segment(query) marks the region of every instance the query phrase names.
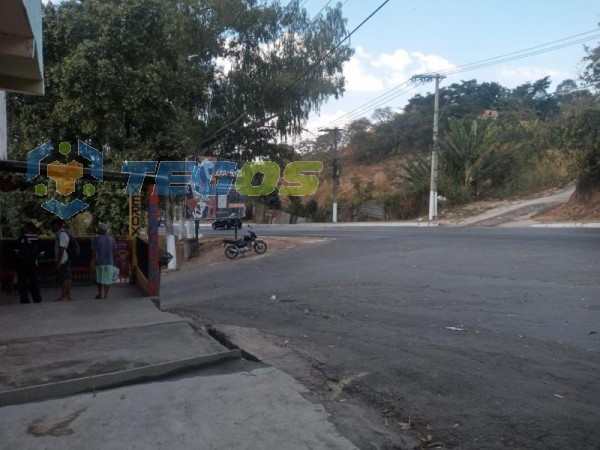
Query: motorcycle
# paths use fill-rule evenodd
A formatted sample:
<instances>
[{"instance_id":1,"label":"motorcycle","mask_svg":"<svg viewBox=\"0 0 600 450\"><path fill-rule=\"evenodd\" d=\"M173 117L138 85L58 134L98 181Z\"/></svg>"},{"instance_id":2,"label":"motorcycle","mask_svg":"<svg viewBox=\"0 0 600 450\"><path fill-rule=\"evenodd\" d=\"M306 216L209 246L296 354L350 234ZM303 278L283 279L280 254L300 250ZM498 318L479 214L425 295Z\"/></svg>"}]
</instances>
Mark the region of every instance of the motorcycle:
<instances>
[{"instance_id":1,"label":"motorcycle","mask_svg":"<svg viewBox=\"0 0 600 450\"><path fill-rule=\"evenodd\" d=\"M222 240L221 244L225 249L225 256L229 259L234 259L241 253L245 253L249 251L253 251L258 254L264 254L267 250L267 245L263 240L257 239L257 236L249 225L248 227L248 232L241 239L235 240L230 240L226 239Z\"/></svg>"}]
</instances>

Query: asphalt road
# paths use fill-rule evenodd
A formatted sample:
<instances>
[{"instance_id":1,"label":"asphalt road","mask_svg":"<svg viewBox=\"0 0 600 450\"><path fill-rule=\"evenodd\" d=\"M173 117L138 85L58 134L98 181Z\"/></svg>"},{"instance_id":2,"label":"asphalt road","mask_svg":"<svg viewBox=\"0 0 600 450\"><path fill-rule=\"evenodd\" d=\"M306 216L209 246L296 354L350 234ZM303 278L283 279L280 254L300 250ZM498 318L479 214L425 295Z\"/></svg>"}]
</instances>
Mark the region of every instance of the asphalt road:
<instances>
[{"instance_id":1,"label":"asphalt road","mask_svg":"<svg viewBox=\"0 0 600 450\"><path fill-rule=\"evenodd\" d=\"M288 351L276 364L312 389L316 400L325 403L340 431L362 448L405 448L404 434L426 441L422 447L473 449L600 449L600 291L600 229L554 229L331 227L297 227L256 228L258 235L291 235L326 237L326 241L256 258L241 259L199 269L170 274L163 279L162 306L219 326L233 325L258 330L265 344Z\"/></svg>"}]
</instances>

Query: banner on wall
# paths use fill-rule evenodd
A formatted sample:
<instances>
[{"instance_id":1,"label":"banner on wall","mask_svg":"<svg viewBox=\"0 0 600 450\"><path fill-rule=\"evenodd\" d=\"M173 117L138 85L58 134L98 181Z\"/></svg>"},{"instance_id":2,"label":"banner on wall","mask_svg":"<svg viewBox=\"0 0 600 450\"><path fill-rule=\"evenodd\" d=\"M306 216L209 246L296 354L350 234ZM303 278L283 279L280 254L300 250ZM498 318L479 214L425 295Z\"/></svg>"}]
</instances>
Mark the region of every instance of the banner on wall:
<instances>
[{"instance_id":1,"label":"banner on wall","mask_svg":"<svg viewBox=\"0 0 600 450\"><path fill-rule=\"evenodd\" d=\"M198 171L196 180L201 179L206 187L202 192L197 192L190 183L187 187L187 192L184 202L184 218L190 220L213 220L217 218L232 217L245 218L245 209L244 196L239 194L235 188L237 174L244 164L243 162L227 162L234 165L237 170L219 171L214 171L214 164L205 164L217 162L217 158L199 156L194 159Z\"/></svg>"}]
</instances>

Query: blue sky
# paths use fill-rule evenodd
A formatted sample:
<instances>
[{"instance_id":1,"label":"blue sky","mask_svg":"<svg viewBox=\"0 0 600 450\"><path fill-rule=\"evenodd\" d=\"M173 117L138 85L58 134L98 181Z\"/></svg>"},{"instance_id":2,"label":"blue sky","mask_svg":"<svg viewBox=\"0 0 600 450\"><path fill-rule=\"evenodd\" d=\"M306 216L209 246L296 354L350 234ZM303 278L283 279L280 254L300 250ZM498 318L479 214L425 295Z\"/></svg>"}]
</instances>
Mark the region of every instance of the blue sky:
<instances>
[{"instance_id":1,"label":"blue sky","mask_svg":"<svg viewBox=\"0 0 600 450\"><path fill-rule=\"evenodd\" d=\"M320 114L314 114L305 126L314 133L321 126L343 126L349 119L343 115L357 109L418 73L433 72L529 48L596 29L599 36L600 2L592 0L392 0L352 36L350 43L357 50L351 61L345 65L346 91L340 100L330 99L321 109ZM553 83L551 91L565 78L576 79L583 66L581 61L585 54L582 43L562 49L449 76L442 83L447 85L462 80L495 81L507 87L512 87L550 75ZM350 32L381 4L384 0L340 0L348 22L347 28ZM419 92L424 93L434 90L432 83L376 106L388 106L396 111L401 109L409 98ZM312 18L327 4L327 0L298 0ZM600 36L586 42L590 46L600 45ZM372 111L368 108L363 115L370 116ZM285 5L290 0L281 0Z\"/></svg>"},{"instance_id":2,"label":"blue sky","mask_svg":"<svg viewBox=\"0 0 600 450\"><path fill-rule=\"evenodd\" d=\"M346 65L344 72L347 79L347 89L342 99L329 101L321 109L321 115L310 118L307 128L313 131L320 126L343 125L344 121L334 123L334 119L363 105L417 73L440 70L517 51L596 29L600 20L600 3L596 0L504 0L500 1L448 0L391 0L384 8L351 37L351 43L357 50L351 62ZM582 67L581 61L584 55L583 44L577 44L563 49L450 76L442 82L447 85L461 80L496 81L509 88L550 75L553 82L551 91L564 79L577 77ZM344 14L348 21L348 31L352 30L384 1L382 0L342 0ZM383 105L398 111L414 93L434 90L432 83L426 87L411 91ZM303 5L311 16L319 12L328 0L306 0ZM587 45L596 46L600 44L600 37L587 41Z\"/></svg>"}]
</instances>

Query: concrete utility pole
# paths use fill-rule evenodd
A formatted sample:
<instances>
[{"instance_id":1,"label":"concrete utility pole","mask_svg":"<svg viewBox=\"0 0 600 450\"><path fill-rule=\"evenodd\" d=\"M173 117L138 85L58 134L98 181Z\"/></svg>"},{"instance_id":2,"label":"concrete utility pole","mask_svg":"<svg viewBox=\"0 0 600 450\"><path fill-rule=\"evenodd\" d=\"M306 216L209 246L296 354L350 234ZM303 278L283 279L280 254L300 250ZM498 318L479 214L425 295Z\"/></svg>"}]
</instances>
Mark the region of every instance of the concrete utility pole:
<instances>
[{"instance_id":1,"label":"concrete utility pole","mask_svg":"<svg viewBox=\"0 0 600 450\"><path fill-rule=\"evenodd\" d=\"M439 86L441 78L442 80L446 76L439 74L426 74L424 75L416 75L411 78L412 81L419 81L428 82L435 80L434 114L433 127L433 141L431 165L430 197L429 206L429 222L437 218L437 194L438 172L438 158L439 148L438 133L439 111Z\"/></svg>"},{"instance_id":2,"label":"concrete utility pole","mask_svg":"<svg viewBox=\"0 0 600 450\"><path fill-rule=\"evenodd\" d=\"M337 223L337 188L339 184L340 171L338 166L337 159L338 131L339 133L340 129L336 127L331 129L321 129L318 131L327 132L333 132L334 140L333 165L333 215L332 219L333 223Z\"/></svg>"}]
</instances>

